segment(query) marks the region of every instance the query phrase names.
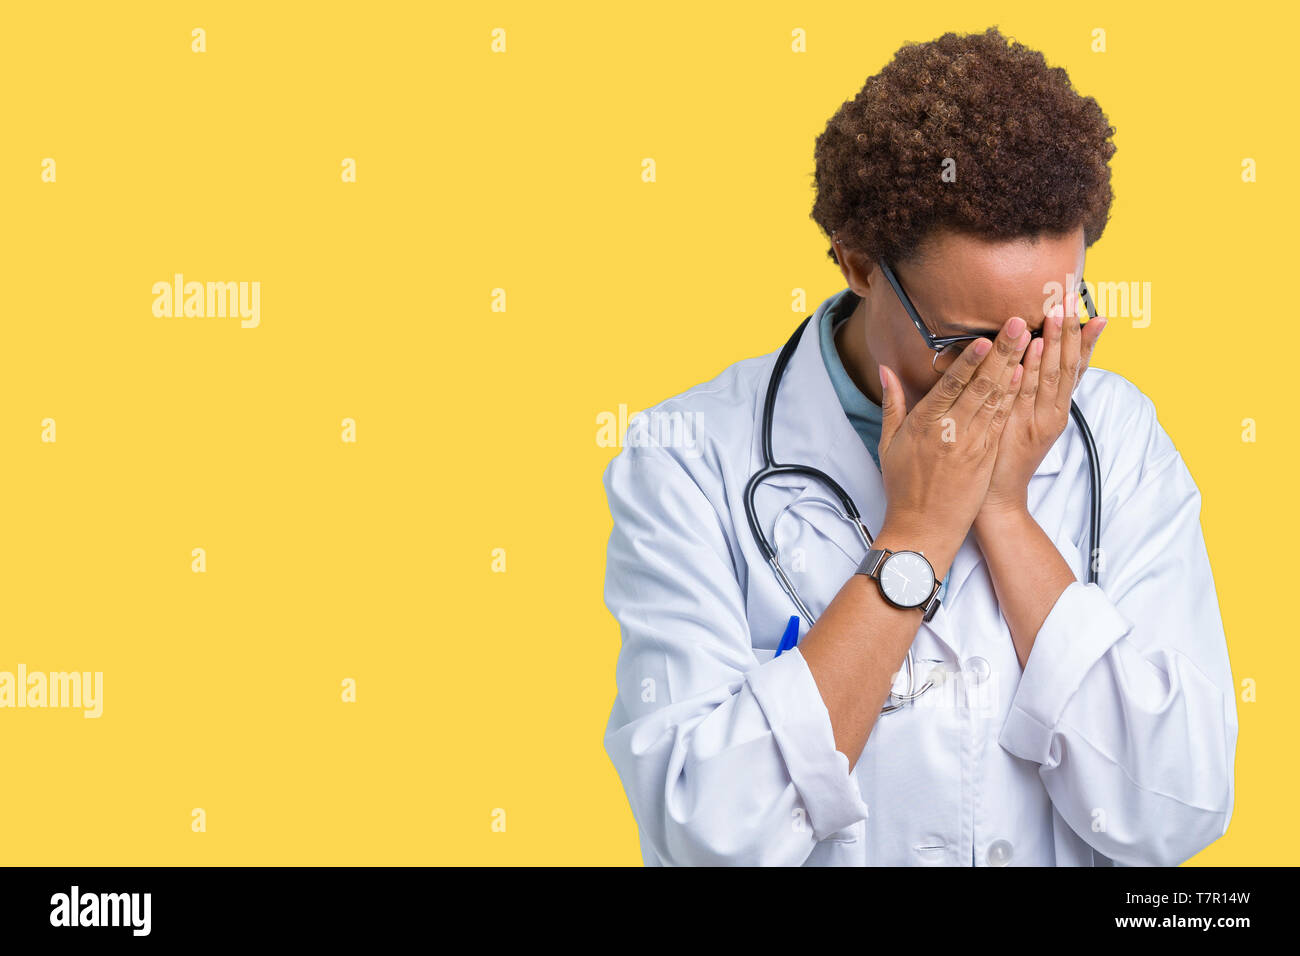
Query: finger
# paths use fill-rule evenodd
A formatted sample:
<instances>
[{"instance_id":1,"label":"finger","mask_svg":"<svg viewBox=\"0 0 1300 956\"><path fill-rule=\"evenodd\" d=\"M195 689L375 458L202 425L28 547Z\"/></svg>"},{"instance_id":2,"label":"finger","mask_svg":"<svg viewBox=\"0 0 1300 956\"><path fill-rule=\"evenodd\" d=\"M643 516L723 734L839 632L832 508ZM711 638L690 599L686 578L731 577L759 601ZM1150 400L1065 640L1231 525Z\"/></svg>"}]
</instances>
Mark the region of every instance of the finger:
<instances>
[{"instance_id":1,"label":"finger","mask_svg":"<svg viewBox=\"0 0 1300 956\"><path fill-rule=\"evenodd\" d=\"M987 430L991 419L1001 409L1008 394L1012 389L1013 378L1018 384L1022 374L1021 359L1026 349L1032 340L1028 330L1024 329L1017 340L1012 343L1004 364L997 377L995 386L987 393L983 402L976 408L966 427L977 430ZM1021 321L1022 329L1025 324Z\"/></svg>"},{"instance_id":2,"label":"finger","mask_svg":"<svg viewBox=\"0 0 1300 956\"><path fill-rule=\"evenodd\" d=\"M880 365L879 370L882 387L882 420L881 435L878 445L878 453L882 461L888 448L906 416L900 388L887 366Z\"/></svg>"},{"instance_id":3,"label":"finger","mask_svg":"<svg viewBox=\"0 0 1300 956\"><path fill-rule=\"evenodd\" d=\"M1092 355L1098 340L1106 324L1106 318L1097 317L1084 324L1081 334L1082 351L1078 379L1082 378L1083 374L1090 365Z\"/></svg>"},{"instance_id":4,"label":"finger","mask_svg":"<svg viewBox=\"0 0 1300 956\"><path fill-rule=\"evenodd\" d=\"M1034 340L1027 350L1023 365L1024 371L1017 396L1016 403L1016 412L1032 415L1034 410L1035 400L1039 385L1039 378L1041 370L1044 342L1041 337Z\"/></svg>"},{"instance_id":5,"label":"finger","mask_svg":"<svg viewBox=\"0 0 1300 956\"><path fill-rule=\"evenodd\" d=\"M1011 317L997 335L992 348L953 405L950 414L961 426L969 425L979 410L990 397L990 393L999 389L1005 373L1009 373L1011 365L1018 364L1026 323L1020 317ZM995 409L1002 395L998 394L992 398L992 404Z\"/></svg>"},{"instance_id":6,"label":"finger","mask_svg":"<svg viewBox=\"0 0 1300 956\"><path fill-rule=\"evenodd\" d=\"M1027 373L1023 365L1017 365L1014 372L1005 396L998 409L990 420L986 435L986 440L992 447L996 447L1008 421L1011 417L1020 392L1024 386Z\"/></svg>"},{"instance_id":7,"label":"finger","mask_svg":"<svg viewBox=\"0 0 1300 956\"><path fill-rule=\"evenodd\" d=\"M1042 353L1036 405L1039 410L1055 408L1057 395L1061 386L1062 320L1056 313L1063 310L1054 307L1044 321L1042 338L1044 342Z\"/></svg>"},{"instance_id":8,"label":"finger","mask_svg":"<svg viewBox=\"0 0 1300 956\"><path fill-rule=\"evenodd\" d=\"M1064 331L1062 340L1061 385L1058 389L1056 400L1058 411L1068 409L1072 394L1080 376L1081 346L1081 326L1075 317L1065 322L1062 311L1062 320Z\"/></svg>"},{"instance_id":9,"label":"finger","mask_svg":"<svg viewBox=\"0 0 1300 956\"><path fill-rule=\"evenodd\" d=\"M913 410L927 421L934 422L947 415L993 347L993 342L982 338L971 341L938 381Z\"/></svg>"}]
</instances>

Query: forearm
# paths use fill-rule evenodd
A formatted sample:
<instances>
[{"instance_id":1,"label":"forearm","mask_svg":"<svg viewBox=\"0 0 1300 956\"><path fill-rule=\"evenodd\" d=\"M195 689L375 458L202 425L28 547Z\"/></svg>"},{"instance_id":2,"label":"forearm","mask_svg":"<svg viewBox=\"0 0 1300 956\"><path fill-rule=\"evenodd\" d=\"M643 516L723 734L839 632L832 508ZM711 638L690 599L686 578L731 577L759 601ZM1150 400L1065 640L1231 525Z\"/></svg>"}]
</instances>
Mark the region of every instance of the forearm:
<instances>
[{"instance_id":1,"label":"forearm","mask_svg":"<svg viewBox=\"0 0 1300 956\"><path fill-rule=\"evenodd\" d=\"M1028 510L1024 509L978 516L973 527L991 577L1002 614L1007 621L1022 669L1026 666L1036 635L1062 593L1076 578L1055 545Z\"/></svg>"},{"instance_id":2,"label":"forearm","mask_svg":"<svg viewBox=\"0 0 1300 956\"><path fill-rule=\"evenodd\" d=\"M798 646L815 680L830 717L837 749L848 758L850 769L856 764L887 698L893 677L899 670L921 624L924 612L919 608L901 609L889 604L880 593L877 583L863 574L852 574ZM940 580L946 575L958 546L927 530L886 526L873 542L876 548L923 551Z\"/></svg>"}]
</instances>

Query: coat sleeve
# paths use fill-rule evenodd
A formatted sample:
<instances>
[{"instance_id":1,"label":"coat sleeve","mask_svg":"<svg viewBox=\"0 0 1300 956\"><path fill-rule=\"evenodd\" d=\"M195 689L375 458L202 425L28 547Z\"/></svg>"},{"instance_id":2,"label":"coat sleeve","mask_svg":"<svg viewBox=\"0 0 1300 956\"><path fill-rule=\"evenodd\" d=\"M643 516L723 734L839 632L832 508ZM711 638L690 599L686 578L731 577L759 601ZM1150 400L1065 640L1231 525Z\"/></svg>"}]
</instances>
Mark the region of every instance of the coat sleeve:
<instances>
[{"instance_id":1,"label":"coat sleeve","mask_svg":"<svg viewBox=\"0 0 1300 956\"><path fill-rule=\"evenodd\" d=\"M1136 412L1122 428L1108 430L1117 437L1110 452L1126 459L1104 484L1099 586L1075 582L1066 588L1039 630L998 741L1007 751L1039 765L1039 774L1057 811L1082 839L1119 865L1177 865L1225 834L1234 803L1234 765L1238 724L1235 692L1216 592L1199 519L1202 497L1145 395L1126 383L1136 397Z\"/></svg>"},{"instance_id":2,"label":"coat sleeve","mask_svg":"<svg viewBox=\"0 0 1300 956\"><path fill-rule=\"evenodd\" d=\"M619 775L642 835L667 865L802 865L820 840L868 816L845 756L836 750L830 719L811 673L797 648L760 665L754 653L736 565L716 510L684 468L657 447L627 447L607 467L604 480L613 521L607 554L604 600L620 626L622 642L616 670L618 694L603 744Z\"/></svg>"}]
</instances>

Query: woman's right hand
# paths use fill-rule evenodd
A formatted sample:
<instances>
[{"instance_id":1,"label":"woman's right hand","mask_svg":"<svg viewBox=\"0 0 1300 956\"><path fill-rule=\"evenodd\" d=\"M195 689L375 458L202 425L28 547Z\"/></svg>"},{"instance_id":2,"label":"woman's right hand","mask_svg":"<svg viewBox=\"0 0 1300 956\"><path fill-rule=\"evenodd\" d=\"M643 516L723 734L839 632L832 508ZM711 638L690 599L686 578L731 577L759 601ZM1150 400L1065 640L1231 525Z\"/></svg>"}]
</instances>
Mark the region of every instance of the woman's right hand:
<instances>
[{"instance_id":1,"label":"woman's right hand","mask_svg":"<svg viewBox=\"0 0 1300 956\"><path fill-rule=\"evenodd\" d=\"M994 342L982 338L971 342L924 397L908 413L901 384L891 369L880 365L883 396L879 455L887 502L885 520L874 547L923 551L942 579L969 530L987 491L1002 434L1022 377L1021 358L1031 339L1023 319L1014 316L1003 326Z\"/></svg>"}]
</instances>

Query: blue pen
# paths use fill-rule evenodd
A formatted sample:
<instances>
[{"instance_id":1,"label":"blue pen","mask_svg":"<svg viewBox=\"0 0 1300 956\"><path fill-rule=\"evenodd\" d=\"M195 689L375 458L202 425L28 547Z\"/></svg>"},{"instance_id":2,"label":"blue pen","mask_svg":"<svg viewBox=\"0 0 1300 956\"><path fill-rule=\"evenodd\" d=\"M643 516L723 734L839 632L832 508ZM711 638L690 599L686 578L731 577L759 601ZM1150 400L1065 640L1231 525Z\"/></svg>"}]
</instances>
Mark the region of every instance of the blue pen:
<instances>
[{"instance_id":1,"label":"blue pen","mask_svg":"<svg viewBox=\"0 0 1300 956\"><path fill-rule=\"evenodd\" d=\"M796 646L798 639L798 635L800 618L796 615L790 618L778 648L774 657L779 657L783 652Z\"/></svg>"}]
</instances>

